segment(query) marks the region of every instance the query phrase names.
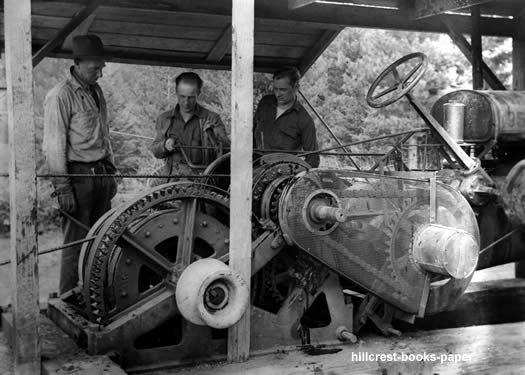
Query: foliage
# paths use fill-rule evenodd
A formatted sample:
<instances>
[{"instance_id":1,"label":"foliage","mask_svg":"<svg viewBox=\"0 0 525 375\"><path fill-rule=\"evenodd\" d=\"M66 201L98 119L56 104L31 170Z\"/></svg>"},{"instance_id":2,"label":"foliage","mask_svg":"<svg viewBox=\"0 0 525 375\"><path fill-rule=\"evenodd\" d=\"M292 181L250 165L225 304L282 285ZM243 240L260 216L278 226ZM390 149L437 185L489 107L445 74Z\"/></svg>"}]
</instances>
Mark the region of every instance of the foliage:
<instances>
[{"instance_id":1,"label":"foliage","mask_svg":"<svg viewBox=\"0 0 525 375\"><path fill-rule=\"evenodd\" d=\"M368 107L365 99L367 90L377 75L393 61L406 54L417 51L427 53L429 60L429 67L425 76L414 90L414 95L429 108L444 92L472 85L469 63L445 35L346 28L312 67L301 81L301 89L342 142L346 143L423 126L422 122L405 100L379 110ZM174 78L185 69L166 67L129 65L108 63L100 82L108 102L110 129L148 137L154 137L155 117L176 104ZM118 169L124 173L152 173L161 162L154 158L148 150L150 140L113 134L112 141ZM37 129L38 166L42 166L43 160L41 152L43 105L44 96L53 86L67 75L71 61L46 59L34 71L35 122ZM230 125L230 83L231 73L227 71L198 71L205 83L200 99L202 103L220 114L228 129ZM499 38L484 38L486 63L509 85L511 78L510 41ZM49 198L51 188L46 180L39 184L40 210L41 219L54 219L54 224L58 223ZM254 85L256 105L261 96L269 90L272 78L267 75L256 73ZM119 189L121 193L135 193L146 188L146 180L123 179ZM328 147L336 144L320 122L316 121L320 147ZM383 150L391 141L351 148L354 151L372 151ZM347 165L347 161L326 156L322 161L323 165L338 167ZM6 200L7 183L0 190L0 200ZM5 210L5 204L0 209L0 221Z\"/></svg>"}]
</instances>

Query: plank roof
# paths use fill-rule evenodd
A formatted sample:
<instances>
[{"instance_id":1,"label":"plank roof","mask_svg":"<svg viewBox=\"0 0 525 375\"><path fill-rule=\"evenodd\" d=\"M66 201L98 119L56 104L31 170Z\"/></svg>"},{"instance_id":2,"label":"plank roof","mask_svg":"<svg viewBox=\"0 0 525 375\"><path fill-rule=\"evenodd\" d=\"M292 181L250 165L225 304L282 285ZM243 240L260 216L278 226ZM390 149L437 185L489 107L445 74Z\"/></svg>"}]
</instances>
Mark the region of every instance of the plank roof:
<instances>
[{"instance_id":1,"label":"plank roof","mask_svg":"<svg viewBox=\"0 0 525 375\"><path fill-rule=\"evenodd\" d=\"M516 16L522 12L525 6L521 0L279 0L255 0L255 70L260 71L270 71L284 64L297 66L304 72L317 58L345 26L433 32L446 32L445 20L453 24L458 32L468 33L471 27L470 6L478 6L481 10L481 28L484 35L512 37L516 31ZM77 27L73 33L95 33L101 37L113 61L143 64L181 66L198 68L229 69L231 64L231 0L165 0L151 1L129 0L107 0L101 2L94 12ZM32 0L32 38L34 51L38 50L55 37L79 11L88 5L88 0ZM70 41L65 39L47 55L58 57L71 57Z\"/></svg>"}]
</instances>

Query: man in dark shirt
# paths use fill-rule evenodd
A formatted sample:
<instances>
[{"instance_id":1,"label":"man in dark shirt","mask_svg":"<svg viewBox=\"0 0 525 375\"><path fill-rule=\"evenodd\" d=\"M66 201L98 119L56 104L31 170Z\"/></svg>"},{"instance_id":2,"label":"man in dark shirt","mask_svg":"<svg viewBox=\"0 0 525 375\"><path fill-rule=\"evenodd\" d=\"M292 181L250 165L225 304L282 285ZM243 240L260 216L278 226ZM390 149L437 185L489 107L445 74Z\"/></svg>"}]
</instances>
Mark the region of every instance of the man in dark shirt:
<instances>
[{"instance_id":1,"label":"man in dark shirt","mask_svg":"<svg viewBox=\"0 0 525 375\"><path fill-rule=\"evenodd\" d=\"M156 126L156 136L150 148L155 157L166 160L162 173L164 175L188 175L201 173L203 169L218 157L217 153L213 148L220 147L229 148L230 142L224 125L219 115L201 106L197 101L204 82L195 72L185 72L176 77L176 91L178 103L174 108L161 114L157 119ZM155 185L168 182L167 179L155 179L150 185Z\"/></svg>"},{"instance_id":2,"label":"man in dark shirt","mask_svg":"<svg viewBox=\"0 0 525 375\"><path fill-rule=\"evenodd\" d=\"M314 122L303 106L297 101L297 93L300 75L297 69L289 66L276 72L273 77L273 95L267 95L261 99L254 117L254 135L256 147L263 149L274 149L286 151L316 151L318 147ZM314 168L318 167L320 160L318 154L311 154L306 156L306 161Z\"/></svg>"}]
</instances>

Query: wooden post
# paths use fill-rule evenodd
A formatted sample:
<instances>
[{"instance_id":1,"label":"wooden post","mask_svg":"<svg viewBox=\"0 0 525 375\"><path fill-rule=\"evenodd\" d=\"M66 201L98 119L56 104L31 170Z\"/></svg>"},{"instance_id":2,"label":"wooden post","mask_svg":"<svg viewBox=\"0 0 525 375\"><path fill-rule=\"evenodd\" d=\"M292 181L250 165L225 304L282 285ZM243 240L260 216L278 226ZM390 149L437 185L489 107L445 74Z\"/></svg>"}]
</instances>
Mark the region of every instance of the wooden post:
<instances>
[{"instance_id":1,"label":"wooden post","mask_svg":"<svg viewBox=\"0 0 525 375\"><path fill-rule=\"evenodd\" d=\"M480 11L479 7L473 7L471 11L472 27L471 37L472 55L472 66L473 88L475 90L479 90L483 89L482 52L482 38L480 24Z\"/></svg>"},{"instance_id":2,"label":"wooden post","mask_svg":"<svg viewBox=\"0 0 525 375\"><path fill-rule=\"evenodd\" d=\"M36 167L36 148L33 112L31 22L31 0L4 0L5 45L7 90L8 123L10 158L10 204L12 285L13 327L14 337L13 344L15 374L40 374L39 319L39 304L37 240L36 220L37 208Z\"/></svg>"},{"instance_id":3,"label":"wooden post","mask_svg":"<svg viewBox=\"0 0 525 375\"><path fill-rule=\"evenodd\" d=\"M515 19L517 28L515 36L513 40L512 63L513 61L513 90L525 90L525 14L522 14ZM525 278L525 260L520 262L516 262L515 267L515 278Z\"/></svg>"},{"instance_id":4,"label":"wooden post","mask_svg":"<svg viewBox=\"0 0 525 375\"><path fill-rule=\"evenodd\" d=\"M254 39L254 0L232 0L232 113L231 138L232 142L231 157L230 249L230 267L242 276L250 287L252 242L251 237L251 209L253 133L253 83ZM243 361L248 359L250 342L250 309L248 309L241 320L229 330L228 343L228 361Z\"/></svg>"},{"instance_id":5,"label":"wooden post","mask_svg":"<svg viewBox=\"0 0 525 375\"><path fill-rule=\"evenodd\" d=\"M6 98L6 89L5 64L5 55L3 52L0 57L0 174L7 174L8 172L9 159L8 136L7 105ZM2 178L1 183L7 183L7 180ZM0 199L4 199L4 196L0 195Z\"/></svg>"}]
</instances>

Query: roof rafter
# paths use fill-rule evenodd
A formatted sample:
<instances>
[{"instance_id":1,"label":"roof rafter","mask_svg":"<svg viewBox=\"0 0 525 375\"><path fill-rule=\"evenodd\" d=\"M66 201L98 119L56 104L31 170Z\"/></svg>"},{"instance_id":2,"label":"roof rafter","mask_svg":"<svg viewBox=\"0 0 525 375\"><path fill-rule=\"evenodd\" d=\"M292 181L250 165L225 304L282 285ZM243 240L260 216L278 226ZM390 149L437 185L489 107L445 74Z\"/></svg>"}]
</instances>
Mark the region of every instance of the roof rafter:
<instances>
[{"instance_id":1,"label":"roof rafter","mask_svg":"<svg viewBox=\"0 0 525 375\"><path fill-rule=\"evenodd\" d=\"M486 3L494 3L502 0L418 0L414 1L413 16L416 19L420 19L443 14L447 12L452 12L476 6L482 5Z\"/></svg>"},{"instance_id":2,"label":"roof rafter","mask_svg":"<svg viewBox=\"0 0 525 375\"><path fill-rule=\"evenodd\" d=\"M230 23L224 30L220 37L217 41L214 46L208 54L205 60L212 62L220 62L226 53L231 49L232 35L232 26Z\"/></svg>"},{"instance_id":3,"label":"roof rafter","mask_svg":"<svg viewBox=\"0 0 525 375\"><path fill-rule=\"evenodd\" d=\"M470 63L472 63L474 59L472 46L463 35L455 31L453 25L447 24L449 30L448 34L454 43L460 50ZM485 60L481 59L481 67L483 74L483 79L487 82L491 89L496 90L507 90L503 84L496 75L484 61Z\"/></svg>"},{"instance_id":4,"label":"roof rafter","mask_svg":"<svg viewBox=\"0 0 525 375\"><path fill-rule=\"evenodd\" d=\"M326 30L320 38L303 59L299 67L299 71L303 74L309 69L326 49L339 34L344 28L342 27L337 30Z\"/></svg>"},{"instance_id":5,"label":"roof rafter","mask_svg":"<svg viewBox=\"0 0 525 375\"><path fill-rule=\"evenodd\" d=\"M397 0L337 0L337 3L352 5L362 5L374 7L400 8ZM321 4L325 3L326 4L335 2L333 0L288 0L288 9L297 9L314 3Z\"/></svg>"},{"instance_id":6,"label":"roof rafter","mask_svg":"<svg viewBox=\"0 0 525 375\"><path fill-rule=\"evenodd\" d=\"M63 29L59 31L55 37L50 40L39 50L32 56L33 67L37 66L41 61L44 58L52 51L63 43L70 33L74 30L91 15L100 4L103 0L90 0L88 4L79 12L73 16L73 17Z\"/></svg>"},{"instance_id":7,"label":"roof rafter","mask_svg":"<svg viewBox=\"0 0 525 375\"><path fill-rule=\"evenodd\" d=\"M258 19L271 19L275 21L287 22L325 29L342 26L357 27L365 27L426 32L448 32L437 17L430 17L422 19L411 19L405 5L407 0L397 0L399 9L377 7L357 6L338 0L322 3L315 2L307 6L292 10L288 8L288 1L258 0L255 5L256 24ZM152 10L161 11L165 14L191 13L204 15L208 17L231 17L231 0L198 1L192 0L179 0L175 2L166 0L160 0L153 3L136 0L106 0L103 7L114 7L142 9L148 12ZM514 32L514 20L506 18L500 18L481 16L480 25L484 35L497 36L512 36ZM458 31L464 33L469 33L471 29L471 21L469 16L448 14L441 16L455 24ZM38 14L38 8L46 6L47 2L42 0L33 0L34 13ZM372 1L385 1L383 0L356 0L352 2L360 2L364 5ZM66 4L83 4L84 0L71 0ZM65 3L65 0L60 0L53 3ZM431 0L418 0L417 2Z\"/></svg>"}]
</instances>

